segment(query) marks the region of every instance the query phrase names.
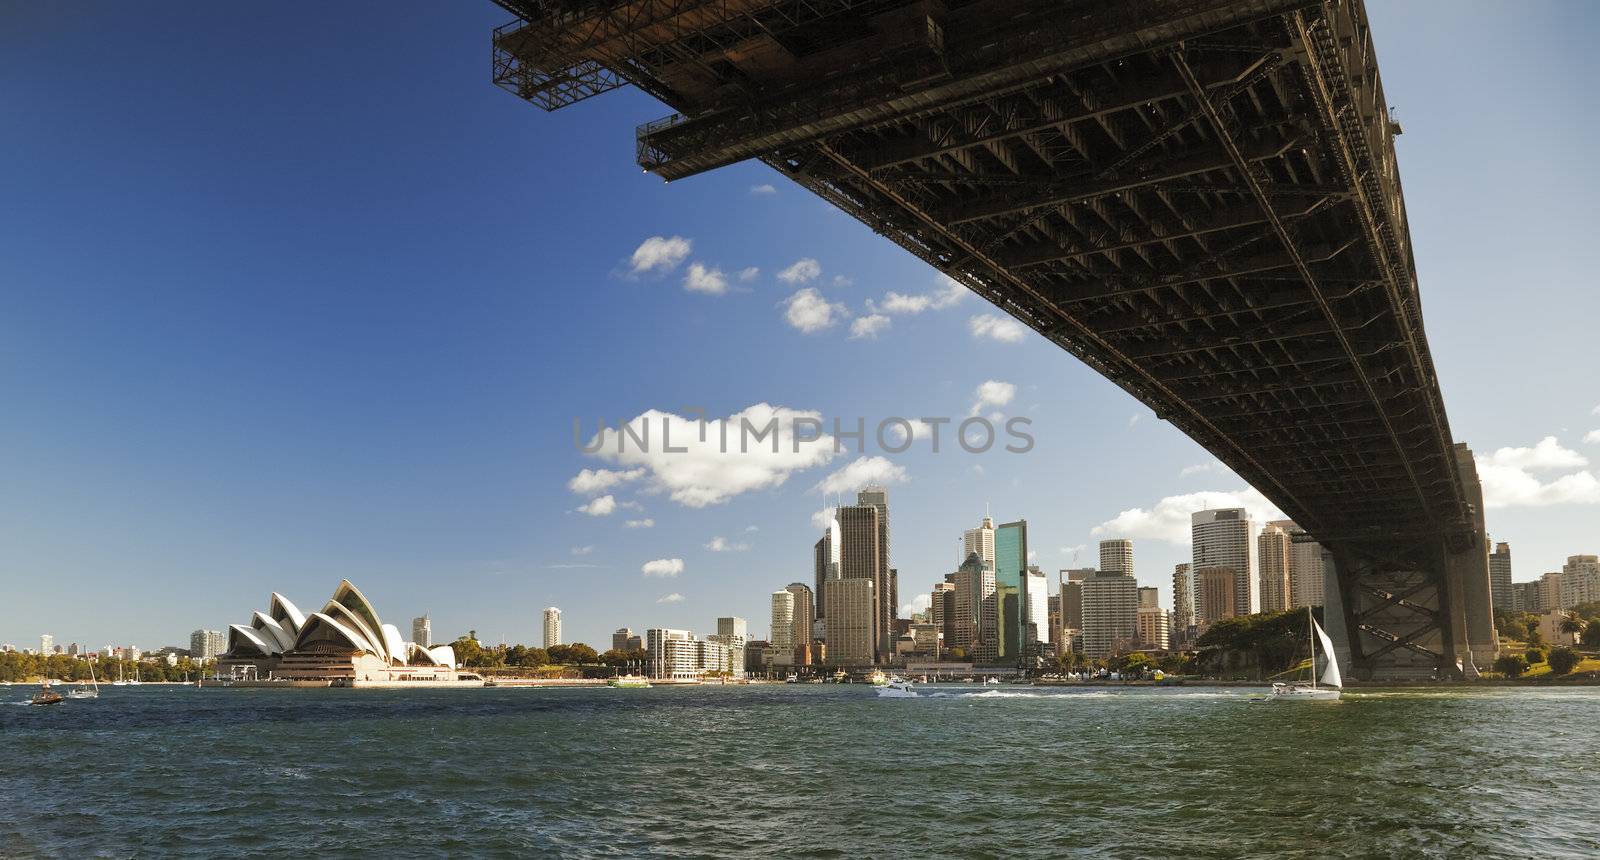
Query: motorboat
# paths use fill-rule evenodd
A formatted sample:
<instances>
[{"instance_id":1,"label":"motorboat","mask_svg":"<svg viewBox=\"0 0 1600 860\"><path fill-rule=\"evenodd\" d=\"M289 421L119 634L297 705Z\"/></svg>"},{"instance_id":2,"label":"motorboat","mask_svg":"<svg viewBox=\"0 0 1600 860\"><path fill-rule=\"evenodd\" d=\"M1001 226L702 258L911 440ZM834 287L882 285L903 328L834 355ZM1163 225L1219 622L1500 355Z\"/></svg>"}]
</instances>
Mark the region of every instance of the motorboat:
<instances>
[{"instance_id":1,"label":"motorboat","mask_svg":"<svg viewBox=\"0 0 1600 860\"><path fill-rule=\"evenodd\" d=\"M41 686L40 691L34 694L29 702L32 705L52 705L61 703L63 699L62 695L53 691L49 681L45 681Z\"/></svg>"},{"instance_id":2,"label":"motorboat","mask_svg":"<svg viewBox=\"0 0 1600 860\"><path fill-rule=\"evenodd\" d=\"M914 691L912 682L897 676L887 680L883 685L875 687L876 694L882 698L915 698L919 695Z\"/></svg>"}]
</instances>

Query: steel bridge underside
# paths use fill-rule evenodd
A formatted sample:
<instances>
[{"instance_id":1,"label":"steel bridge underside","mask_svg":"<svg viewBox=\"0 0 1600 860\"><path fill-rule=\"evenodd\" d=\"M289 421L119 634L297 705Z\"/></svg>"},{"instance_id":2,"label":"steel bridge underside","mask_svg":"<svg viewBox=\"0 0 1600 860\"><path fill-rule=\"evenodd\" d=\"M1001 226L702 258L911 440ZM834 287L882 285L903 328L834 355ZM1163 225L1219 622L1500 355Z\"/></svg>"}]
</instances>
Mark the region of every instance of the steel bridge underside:
<instances>
[{"instance_id":1,"label":"steel bridge underside","mask_svg":"<svg viewBox=\"0 0 1600 860\"><path fill-rule=\"evenodd\" d=\"M1451 673L1480 642L1467 643L1475 569L1458 561L1482 550L1481 504L1470 459L1454 445L1426 341L1389 114L1360 0L946 0L940 3L899 0L497 0L520 18L494 35L496 83L551 111L624 84L639 86L679 112L638 129L639 162L670 181L757 158L958 281L1104 375L1204 446L1316 537L1336 563L1338 589L1330 589L1358 675Z\"/></svg>"}]
</instances>

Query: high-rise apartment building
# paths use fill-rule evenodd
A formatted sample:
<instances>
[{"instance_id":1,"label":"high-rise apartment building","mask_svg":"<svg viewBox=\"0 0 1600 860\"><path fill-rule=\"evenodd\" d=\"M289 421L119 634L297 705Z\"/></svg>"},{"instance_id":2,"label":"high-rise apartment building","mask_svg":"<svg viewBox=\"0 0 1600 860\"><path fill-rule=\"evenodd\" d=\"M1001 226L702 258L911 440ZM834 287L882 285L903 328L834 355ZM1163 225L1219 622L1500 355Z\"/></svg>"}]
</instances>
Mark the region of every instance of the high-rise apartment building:
<instances>
[{"instance_id":1,"label":"high-rise apartment building","mask_svg":"<svg viewBox=\"0 0 1600 860\"><path fill-rule=\"evenodd\" d=\"M727 616L717 618L717 634L707 635L706 640L720 643L728 648L729 673L734 677L743 677L746 671L745 658L746 645L750 642L746 620L740 617Z\"/></svg>"},{"instance_id":2,"label":"high-rise apartment building","mask_svg":"<svg viewBox=\"0 0 1600 860\"><path fill-rule=\"evenodd\" d=\"M1190 575L1190 564L1180 563L1175 566L1173 576L1173 636L1181 640L1186 640L1188 629L1195 624L1195 606L1192 579Z\"/></svg>"},{"instance_id":3,"label":"high-rise apartment building","mask_svg":"<svg viewBox=\"0 0 1600 860\"><path fill-rule=\"evenodd\" d=\"M1322 606L1324 602L1324 563L1322 547L1292 520L1276 520L1266 523L1284 531L1289 537L1289 578L1290 584L1288 600L1290 608L1302 606Z\"/></svg>"},{"instance_id":4,"label":"high-rise apartment building","mask_svg":"<svg viewBox=\"0 0 1600 860\"><path fill-rule=\"evenodd\" d=\"M1239 575L1232 566L1200 567L1194 578L1198 595L1197 608L1197 625L1202 632L1213 623L1237 615L1237 580Z\"/></svg>"},{"instance_id":5,"label":"high-rise apartment building","mask_svg":"<svg viewBox=\"0 0 1600 860\"><path fill-rule=\"evenodd\" d=\"M814 546L814 594L821 595L824 581L839 578L841 574L841 564L840 553L842 541L838 519L836 515L829 519L828 526ZM826 616L819 597L817 618L822 620Z\"/></svg>"},{"instance_id":6,"label":"high-rise apartment building","mask_svg":"<svg viewBox=\"0 0 1600 860\"><path fill-rule=\"evenodd\" d=\"M873 601L871 633L875 660L879 658L881 644L886 644L886 635L881 628L883 610L881 604L884 597L882 590L886 572L881 566L884 559L881 550L882 532L879 525L880 512L876 505L841 506L837 510L837 519L840 529L840 575L842 579L865 579L873 584L871 595Z\"/></svg>"},{"instance_id":7,"label":"high-rise apartment building","mask_svg":"<svg viewBox=\"0 0 1600 860\"><path fill-rule=\"evenodd\" d=\"M214 659L227 650L226 635L221 631L200 629L192 632L190 640L190 651L192 659L202 662Z\"/></svg>"},{"instance_id":8,"label":"high-rise apartment building","mask_svg":"<svg viewBox=\"0 0 1600 860\"><path fill-rule=\"evenodd\" d=\"M1235 596L1232 614L1241 616L1256 613L1260 604L1255 559L1256 549L1253 532L1253 522L1244 508L1201 510L1191 515L1192 561L1194 570L1198 571L1206 568L1227 567L1234 571Z\"/></svg>"},{"instance_id":9,"label":"high-rise apartment building","mask_svg":"<svg viewBox=\"0 0 1600 860\"><path fill-rule=\"evenodd\" d=\"M688 680L732 671L732 657L729 644L712 639L698 640L689 631L663 628L652 628L646 631L645 641L648 653L648 674L655 679Z\"/></svg>"},{"instance_id":10,"label":"high-rise apartment building","mask_svg":"<svg viewBox=\"0 0 1600 860\"><path fill-rule=\"evenodd\" d=\"M1120 573L1134 576L1133 541L1126 539L1109 539L1099 542L1099 571L1105 573Z\"/></svg>"},{"instance_id":11,"label":"high-rise apartment building","mask_svg":"<svg viewBox=\"0 0 1600 860\"><path fill-rule=\"evenodd\" d=\"M1536 614L1541 614L1545 611L1540 596L1540 582L1536 580L1528 582L1514 583L1512 588L1513 598L1512 610L1519 613L1524 612Z\"/></svg>"},{"instance_id":12,"label":"high-rise apartment building","mask_svg":"<svg viewBox=\"0 0 1600 860\"><path fill-rule=\"evenodd\" d=\"M791 648L794 652L794 665L809 665L811 661L810 651L812 643L811 633L815 615L815 601L810 587L803 583L795 582L785 588L793 597L792 606L792 631L790 635Z\"/></svg>"},{"instance_id":13,"label":"high-rise apartment building","mask_svg":"<svg viewBox=\"0 0 1600 860\"><path fill-rule=\"evenodd\" d=\"M1263 612L1280 612L1289 609L1292 590L1290 576L1290 536L1284 529L1272 523L1265 524L1257 537L1257 558L1259 574L1259 610Z\"/></svg>"},{"instance_id":14,"label":"high-rise apartment building","mask_svg":"<svg viewBox=\"0 0 1600 860\"><path fill-rule=\"evenodd\" d=\"M1032 645L1046 646L1052 643L1053 637L1049 608L1051 598L1045 574L1036 566L1029 566L1024 576L1024 594L1026 605L1024 613L1024 657L1031 656L1034 652ZM1036 651L1040 654L1052 653L1047 647Z\"/></svg>"},{"instance_id":15,"label":"high-rise apartment building","mask_svg":"<svg viewBox=\"0 0 1600 860\"><path fill-rule=\"evenodd\" d=\"M1561 571L1560 587L1561 601L1559 609L1568 610L1585 603L1600 602L1600 558L1595 555L1570 555Z\"/></svg>"},{"instance_id":16,"label":"high-rise apartment building","mask_svg":"<svg viewBox=\"0 0 1600 860\"><path fill-rule=\"evenodd\" d=\"M774 652L774 662L778 665L792 665L795 648L795 594L786 588L771 593L770 606L770 627L769 640Z\"/></svg>"},{"instance_id":17,"label":"high-rise apartment building","mask_svg":"<svg viewBox=\"0 0 1600 860\"><path fill-rule=\"evenodd\" d=\"M954 634L952 625L955 615L954 597L955 585L953 578L948 577L945 581L934 583L931 593L929 616L929 622L938 627L942 642L946 648L953 642Z\"/></svg>"},{"instance_id":18,"label":"high-rise apartment building","mask_svg":"<svg viewBox=\"0 0 1600 860\"><path fill-rule=\"evenodd\" d=\"M1512 611L1515 602L1513 592L1511 551L1507 542L1499 542L1489 556L1489 564L1492 610L1496 612Z\"/></svg>"},{"instance_id":19,"label":"high-rise apartment building","mask_svg":"<svg viewBox=\"0 0 1600 860\"><path fill-rule=\"evenodd\" d=\"M1138 588L1136 579L1130 574L1102 571L1082 581L1083 609L1082 636L1085 654L1091 659L1099 659L1108 655L1133 648L1138 642L1137 622Z\"/></svg>"},{"instance_id":20,"label":"high-rise apartment building","mask_svg":"<svg viewBox=\"0 0 1600 860\"><path fill-rule=\"evenodd\" d=\"M845 667L871 665L876 661L875 634L875 614L876 604L872 580L864 578L842 578L824 582L824 603L826 607L827 627L826 661L829 665Z\"/></svg>"},{"instance_id":21,"label":"high-rise apartment building","mask_svg":"<svg viewBox=\"0 0 1600 860\"><path fill-rule=\"evenodd\" d=\"M1007 662L1015 661L1024 653L1025 639L1025 615L1027 604L1026 585L1027 549L1027 524L1025 519L999 525L994 532L994 562L997 616L995 622L998 637L996 643L996 659Z\"/></svg>"},{"instance_id":22,"label":"high-rise apartment building","mask_svg":"<svg viewBox=\"0 0 1600 860\"><path fill-rule=\"evenodd\" d=\"M562 630L561 610L556 607L548 607L543 610L543 647L547 649L563 643Z\"/></svg>"},{"instance_id":23,"label":"high-rise apartment building","mask_svg":"<svg viewBox=\"0 0 1600 860\"><path fill-rule=\"evenodd\" d=\"M749 641L747 620L741 617L728 616L717 618L717 631L720 636L735 636Z\"/></svg>"},{"instance_id":24,"label":"high-rise apartment building","mask_svg":"<svg viewBox=\"0 0 1600 860\"><path fill-rule=\"evenodd\" d=\"M1563 591L1563 573L1553 571L1544 573L1538 581L1540 604L1544 613L1567 608L1562 602L1564 596Z\"/></svg>"},{"instance_id":25,"label":"high-rise apartment building","mask_svg":"<svg viewBox=\"0 0 1600 860\"><path fill-rule=\"evenodd\" d=\"M52 634L41 634L40 641L40 655L48 655L53 652L54 642L54 638Z\"/></svg>"},{"instance_id":26,"label":"high-rise apartment building","mask_svg":"<svg viewBox=\"0 0 1600 860\"><path fill-rule=\"evenodd\" d=\"M433 646L431 623L429 615L425 614L422 616L413 618L411 630L412 634L412 641L425 649Z\"/></svg>"}]
</instances>

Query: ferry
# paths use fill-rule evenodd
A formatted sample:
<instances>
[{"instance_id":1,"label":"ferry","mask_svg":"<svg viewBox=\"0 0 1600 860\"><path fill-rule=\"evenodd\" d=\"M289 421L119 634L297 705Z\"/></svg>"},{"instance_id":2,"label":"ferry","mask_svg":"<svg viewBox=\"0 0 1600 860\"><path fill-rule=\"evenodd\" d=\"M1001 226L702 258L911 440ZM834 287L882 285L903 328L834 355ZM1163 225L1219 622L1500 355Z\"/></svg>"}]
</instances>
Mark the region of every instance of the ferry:
<instances>
[{"instance_id":1,"label":"ferry","mask_svg":"<svg viewBox=\"0 0 1600 860\"><path fill-rule=\"evenodd\" d=\"M889 681L888 677L880 670L874 670L868 677L868 681L874 686L882 687L888 685Z\"/></svg>"},{"instance_id":2,"label":"ferry","mask_svg":"<svg viewBox=\"0 0 1600 860\"><path fill-rule=\"evenodd\" d=\"M630 674L625 676L618 676L608 679L606 683L608 687L629 689L634 688L649 688L652 686L647 678L643 676Z\"/></svg>"}]
</instances>

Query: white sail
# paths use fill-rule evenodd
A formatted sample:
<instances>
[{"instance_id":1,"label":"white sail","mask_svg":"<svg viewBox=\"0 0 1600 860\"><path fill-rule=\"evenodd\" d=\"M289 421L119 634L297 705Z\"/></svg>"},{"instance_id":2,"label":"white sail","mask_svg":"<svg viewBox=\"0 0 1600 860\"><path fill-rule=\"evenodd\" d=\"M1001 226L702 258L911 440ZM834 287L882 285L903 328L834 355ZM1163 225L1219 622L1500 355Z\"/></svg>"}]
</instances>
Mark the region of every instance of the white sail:
<instances>
[{"instance_id":1,"label":"white sail","mask_svg":"<svg viewBox=\"0 0 1600 860\"><path fill-rule=\"evenodd\" d=\"M1326 659L1326 665L1322 672L1319 683L1336 688L1342 687L1342 679L1330 638L1313 618L1312 622L1322 653Z\"/></svg>"}]
</instances>

